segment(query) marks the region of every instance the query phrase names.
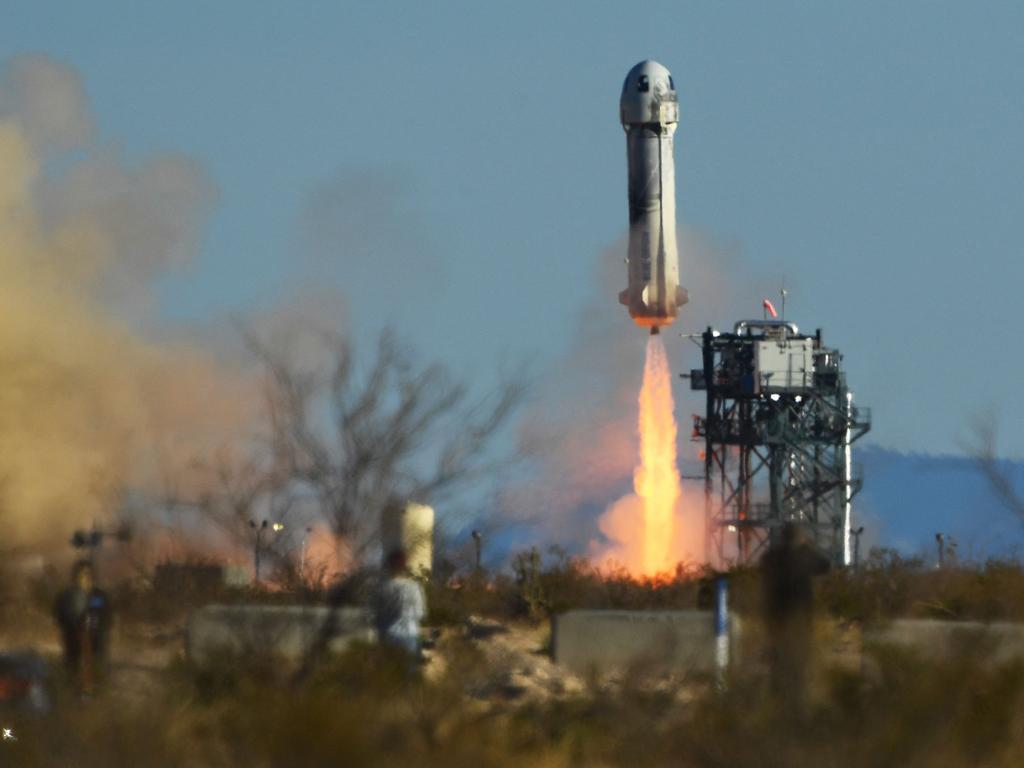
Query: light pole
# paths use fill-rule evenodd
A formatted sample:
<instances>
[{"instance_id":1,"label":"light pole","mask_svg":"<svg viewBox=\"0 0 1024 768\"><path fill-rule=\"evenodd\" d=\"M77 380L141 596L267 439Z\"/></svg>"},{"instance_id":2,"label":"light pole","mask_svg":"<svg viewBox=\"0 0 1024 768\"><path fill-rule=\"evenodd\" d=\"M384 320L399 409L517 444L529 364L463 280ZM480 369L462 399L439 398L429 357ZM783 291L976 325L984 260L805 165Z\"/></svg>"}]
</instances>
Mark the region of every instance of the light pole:
<instances>
[{"instance_id":1,"label":"light pole","mask_svg":"<svg viewBox=\"0 0 1024 768\"><path fill-rule=\"evenodd\" d=\"M274 532L279 532L285 528L281 523L274 523L271 525L269 521L265 519L259 525L253 520L249 521L250 527L255 531L254 554L254 574L255 584L258 586L260 582L260 573L262 542L262 537L265 531L269 528Z\"/></svg>"},{"instance_id":2,"label":"light pole","mask_svg":"<svg viewBox=\"0 0 1024 768\"><path fill-rule=\"evenodd\" d=\"M854 571L859 570L860 537L864 530L863 526L850 530L854 540L853 565Z\"/></svg>"},{"instance_id":3,"label":"light pole","mask_svg":"<svg viewBox=\"0 0 1024 768\"><path fill-rule=\"evenodd\" d=\"M935 537L937 544L937 568L941 569L944 565L944 544L945 536L940 532L936 532Z\"/></svg>"},{"instance_id":4,"label":"light pole","mask_svg":"<svg viewBox=\"0 0 1024 768\"><path fill-rule=\"evenodd\" d=\"M95 568L96 553L105 538L112 537L123 543L132 540L132 530L128 523L122 523L115 531L98 529L94 523L90 530L76 530L70 541L71 546L77 549L87 549L89 563Z\"/></svg>"},{"instance_id":5,"label":"light pole","mask_svg":"<svg viewBox=\"0 0 1024 768\"><path fill-rule=\"evenodd\" d=\"M472 537L474 541L475 551L475 571L479 573L481 569L482 555L482 533L478 530L472 530Z\"/></svg>"},{"instance_id":6,"label":"light pole","mask_svg":"<svg viewBox=\"0 0 1024 768\"><path fill-rule=\"evenodd\" d=\"M308 536L312 531L312 526L306 526L302 542L300 562L300 577L303 582L305 582L306 572L306 557Z\"/></svg>"},{"instance_id":7,"label":"light pole","mask_svg":"<svg viewBox=\"0 0 1024 768\"><path fill-rule=\"evenodd\" d=\"M257 525L255 521L249 520L250 527L255 531L254 554L254 583L258 586L260 582L260 571L261 551L262 535L268 526L268 520L263 520L261 525Z\"/></svg>"}]
</instances>

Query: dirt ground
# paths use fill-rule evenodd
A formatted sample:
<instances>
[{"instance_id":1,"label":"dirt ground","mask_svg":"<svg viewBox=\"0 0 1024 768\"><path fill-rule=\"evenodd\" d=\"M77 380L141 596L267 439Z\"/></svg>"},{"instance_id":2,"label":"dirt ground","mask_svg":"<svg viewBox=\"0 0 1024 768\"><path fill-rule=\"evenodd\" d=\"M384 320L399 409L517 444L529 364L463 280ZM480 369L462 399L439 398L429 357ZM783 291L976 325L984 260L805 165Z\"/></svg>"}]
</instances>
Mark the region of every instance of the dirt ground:
<instances>
[{"instance_id":1,"label":"dirt ground","mask_svg":"<svg viewBox=\"0 0 1024 768\"><path fill-rule=\"evenodd\" d=\"M468 683L467 695L479 701L534 703L580 695L589 690L614 690L624 683L622 672L586 680L553 663L550 654L550 628L548 623L505 623L473 616L464 625L428 630L423 675L429 681L438 681L455 665L460 665ZM151 697L162 684L161 674L175 661L185 660L186 619L165 623L119 622L112 633L111 660L105 694L128 705ZM38 610L26 609L18 622L7 624L0 633L0 651L31 649L44 656L55 671L60 667L60 646L50 617ZM816 628L817 647L823 649L823 662L855 671L861 664L861 638L858 626L823 620ZM761 640L755 627L747 627L741 650L748 662L756 663ZM681 677L662 675L658 684L686 692Z\"/></svg>"}]
</instances>

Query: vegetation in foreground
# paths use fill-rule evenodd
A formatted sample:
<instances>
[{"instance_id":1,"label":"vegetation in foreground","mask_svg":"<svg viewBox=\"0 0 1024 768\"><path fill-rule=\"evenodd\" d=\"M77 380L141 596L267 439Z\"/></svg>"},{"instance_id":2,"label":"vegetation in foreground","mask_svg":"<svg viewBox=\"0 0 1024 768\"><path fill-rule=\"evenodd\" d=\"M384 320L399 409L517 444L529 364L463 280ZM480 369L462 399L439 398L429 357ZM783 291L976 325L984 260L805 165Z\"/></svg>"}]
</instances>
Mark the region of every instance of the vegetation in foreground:
<instances>
[{"instance_id":1,"label":"vegetation in foreground","mask_svg":"<svg viewBox=\"0 0 1024 768\"><path fill-rule=\"evenodd\" d=\"M442 672L413 680L394 658L372 647L358 647L322 666L300 683L281 663L255 658L198 668L179 659L154 673L143 696L113 689L86 703L62 696L54 713L44 718L4 715L19 740L0 744L3 765L50 766L408 766L807 766L1018 766L1024 764L1024 662L992 664L981 645L940 661L891 648L871 648L859 669L823 661L816 667L810 705L801 715L769 695L760 658L745 658L722 687L693 674L665 682L638 668L612 681L595 678L559 697L519 697L505 688L476 640L462 629L470 616L486 616L515 628L541 624L551 613L574 607L693 608L700 602L707 574L684 570L660 580L635 581L622 572L596 570L557 551L545 557L526 552L507 576L442 574L430 587L434 625L447 627ZM1024 620L1024 569L1016 561L963 565L938 571L883 551L874 553L859 573L835 572L819 582L819 608L842 622L854 625L900 615ZM121 594L123 635L159 625L171 635L180 622L181 596L163 606L157 596ZM756 612L756 574L740 570L732 574L734 603L742 612ZM255 594L193 595L195 603L214 597L252 600ZM302 599L324 601L329 595L307 590Z\"/></svg>"},{"instance_id":2,"label":"vegetation in foreground","mask_svg":"<svg viewBox=\"0 0 1024 768\"><path fill-rule=\"evenodd\" d=\"M83 705L64 706L48 719L11 721L19 740L3 745L5 765L48 766L361 766L806 766L1018 766L1024 763L1024 664L992 666L980 655L964 655L938 664L889 650L875 653L870 677L835 669L821 669L821 683L805 716L800 718L768 694L755 668L736 670L723 689L696 679L670 686L654 686L638 671L613 688L595 682L579 695L524 704L478 697L489 671L472 645L465 643L453 657L446 673L435 681L408 680L403 665L375 648L357 648L322 669L301 688L292 688L274 665L250 662L245 666L201 671L180 663L165 671L158 694L129 708L110 695Z\"/></svg>"}]
</instances>

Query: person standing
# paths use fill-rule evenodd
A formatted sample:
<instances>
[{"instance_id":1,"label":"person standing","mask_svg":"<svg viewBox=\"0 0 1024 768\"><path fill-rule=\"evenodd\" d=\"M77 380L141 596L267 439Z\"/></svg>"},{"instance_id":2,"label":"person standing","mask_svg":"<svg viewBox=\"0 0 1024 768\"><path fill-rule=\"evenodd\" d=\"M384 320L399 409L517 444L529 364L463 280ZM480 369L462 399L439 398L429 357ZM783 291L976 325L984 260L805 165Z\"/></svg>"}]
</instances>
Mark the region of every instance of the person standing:
<instances>
[{"instance_id":1,"label":"person standing","mask_svg":"<svg viewBox=\"0 0 1024 768\"><path fill-rule=\"evenodd\" d=\"M94 694L98 684L106 670L109 634L113 611L107 593L95 586L93 565L88 560L80 560L74 564L71 574L71 584L58 595L54 609L55 618L59 629L66 667L79 692L86 695Z\"/></svg>"},{"instance_id":2,"label":"person standing","mask_svg":"<svg viewBox=\"0 0 1024 768\"><path fill-rule=\"evenodd\" d=\"M395 550L388 555L385 565L385 577L378 586L372 598L371 609L381 645L402 649L415 659L420 658L420 624L426 614L426 599L422 585L409 574L405 551Z\"/></svg>"},{"instance_id":3,"label":"person standing","mask_svg":"<svg viewBox=\"0 0 1024 768\"><path fill-rule=\"evenodd\" d=\"M783 525L779 536L762 558L760 565L762 581L763 614L768 637L772 687L777 696L790 702L793 707L802 709L805 701L807 672L813 652L813 616L814 612L813 577L828 572L830 561L807 541L796 523L788 522Z\"/></svg>"}]
</instances>

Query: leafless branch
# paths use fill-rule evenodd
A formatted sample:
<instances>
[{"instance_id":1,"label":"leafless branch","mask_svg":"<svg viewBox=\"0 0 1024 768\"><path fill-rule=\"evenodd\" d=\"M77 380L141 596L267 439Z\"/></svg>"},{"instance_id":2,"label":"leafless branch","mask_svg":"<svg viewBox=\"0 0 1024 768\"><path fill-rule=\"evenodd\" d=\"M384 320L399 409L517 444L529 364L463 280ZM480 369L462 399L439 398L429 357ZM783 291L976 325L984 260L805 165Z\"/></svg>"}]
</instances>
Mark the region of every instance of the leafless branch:
<instances>
[{"instance_id":1,"label":"leafless branch","mask_svg":"<svg viewBox=\"0 0 1024 768\"><path fill-rule=\"evenodd\" d=\"M990 414L976 420L974 431L975 441L970 449L978 467L999 499L1020 521L1024 524L1024 500L1019 493L1004 463L998 458L996 449L997 441L997 428L995 416Z\"/></svg>"},{"instance_id":2,"label":"leafless branch","mask_svg":"<svg viewBox=\"0 0 1024 768\"><path fill-rule=\"evenodd\" d=\"M362 553L376 532L376 522L385 503L396 497L431 504L451 497L500 467L503 462L490 456L493 438L522 401L525 387L520 380L501 381L494 394L471 403L466 385L453 380L441 364L418 365L410 351L400 345L391 331L382 332L365 375L358 376L351 342L340 336L330 339L329 360L322 373L302 371L280 350L272 350L249 333L246 340L267 373L267 400L271 450L288 471L291 481L309 490L318 500L321 515L356 556Z\"/></svg>"}]
</instances>

